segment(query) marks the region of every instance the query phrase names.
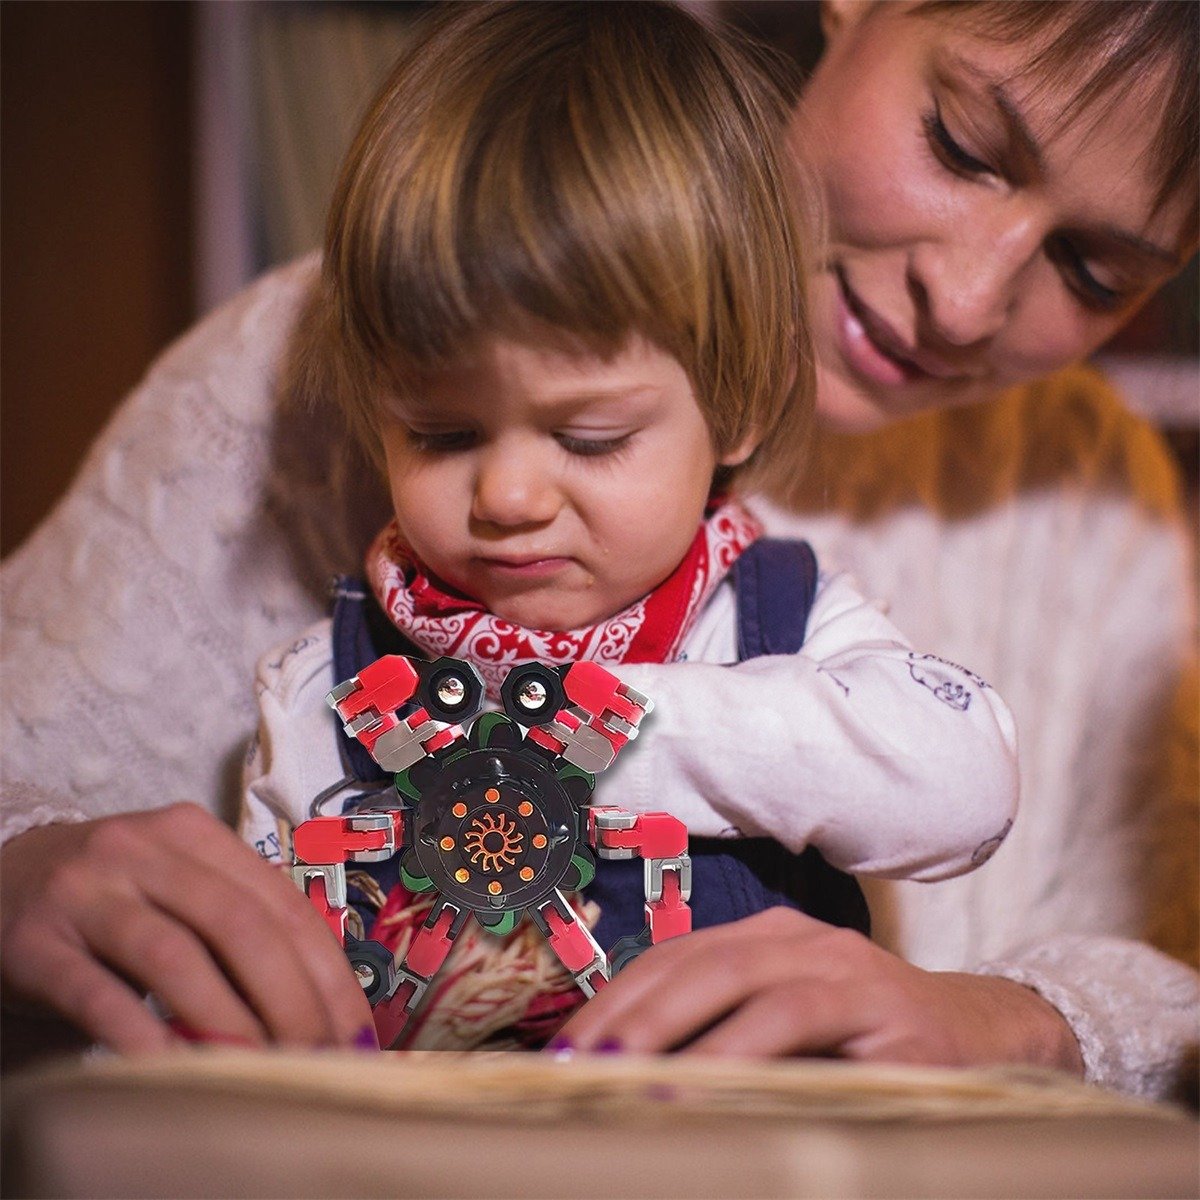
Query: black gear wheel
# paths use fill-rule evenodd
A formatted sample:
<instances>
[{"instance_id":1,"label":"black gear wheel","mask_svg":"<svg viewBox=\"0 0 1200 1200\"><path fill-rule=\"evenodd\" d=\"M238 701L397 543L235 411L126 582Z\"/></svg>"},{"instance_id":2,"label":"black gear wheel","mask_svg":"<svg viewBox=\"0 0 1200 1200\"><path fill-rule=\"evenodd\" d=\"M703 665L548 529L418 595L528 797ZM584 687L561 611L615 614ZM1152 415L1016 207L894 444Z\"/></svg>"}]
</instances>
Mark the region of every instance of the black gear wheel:
<instances>
[{"instance_id":1,"label":"black gear wheel","mask_svg":"<svg viewBox=\"0 0 1200 1200\"><path fill-rule=\"evenodd\" d=\"M392 953L378 941L357 939L347 936L345 940L345 954L361 984L367 1000L373 1007L390 993L395 976L395 965Z\"/></svg>"}]
</instances>

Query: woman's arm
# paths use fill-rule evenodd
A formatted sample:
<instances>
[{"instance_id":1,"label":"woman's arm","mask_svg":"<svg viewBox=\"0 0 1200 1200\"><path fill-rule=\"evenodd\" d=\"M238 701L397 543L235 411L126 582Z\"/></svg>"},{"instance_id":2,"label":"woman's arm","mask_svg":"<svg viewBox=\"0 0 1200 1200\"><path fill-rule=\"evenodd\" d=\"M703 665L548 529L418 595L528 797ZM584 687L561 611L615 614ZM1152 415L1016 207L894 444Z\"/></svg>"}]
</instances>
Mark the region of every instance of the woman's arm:
<instances>
[{"instance_id":1,"label":"woman's arm","mask_svg":"<svg viewBox=\"0 0 1200 1200\"><path fill-rule=\"evenodd\" d=\"M314 264L305 262L266 278L167 351L99 439L67 497L0 572L4 621L0 732L4 748L0 939L3 1000L61 1014L97 1041L129 1051L157 1048L172 1039L168 1027L141 1002L147 989L187 1022L228 1036L346 1045L370 1022L361 993L333 940L294 886L269 868L212 814L233 812L244 744L255 723L250 671L261 649L320 613L322 570L340 527L338 514L326 511L323 537L312 517L338 503L327 462L318 488L294 472L279 481L289 491L286 528L271 497L276 435L273 398L279 362Z\"/></svg>"},{"instance_id":2,"label":"woman's arm","mask_svg":"<svg viewBox=\"0 0 1200 1200\"><path fill-rule=\"evenodd\" d=\"M320 1046L352 1046L371 1020L362 991L321 919L286 875L269 866L212 815L192 805L174 805L152 811L32 829L10 840L0 852L0 979L4 1004L61 1016L93 1040L128 1054L160 1050L176 1039L168 1024L142 1000L149 992L167 1012L204 1037L258 1044L271 1041Z\"/></svg>"},{"instance_id":3,"label":"woman's arm","mask_svg":"<svg viewBox=\"0 0 1200 1200\"><path fill-rule=\"evenodd\" d=\"M73 821L190 800L229 818L235 809L241 746L253 728L254 708L248 682L258 653L322 611L320 546L297 549L309 506L297 482L286 528L271 499L275 384L297 308L314 266L303 262L262 280L169 349L105 429L67 495L25 544L0 569L4 625L0 727L6 763L0 813L4 839L47 821ZM324 503L338 503L331 486Z\"/></svg>"},{"instance_id":4,"label":"woman's arm","mask_svg":"<svg viewBox=\"0 0 1200 1200\"><path fill-rule=\"evenodd\" d=\"M692 1053L748 1057L796 1055L955 1066L1024 1062L1083 1074L1083 1064L1075 1037L1059 1013L1034 991L1005 979L924 971L876 946L857 932L831 927L793 909L775 908L735 922L664 942L643 954L574 1016L551 1047L590 1050L606 1042L637 1054L679 1049Z\"/></svg>"},{"instance_id":5,"label":"woman's arm","mask_svg":"<svg viewBox=\"0 0 1200 1200\"><path fill-rule=\"evenodd\" d=\"M986 860L1002 841L1016 811L1017 781L1014 725L1005 703L981 678L954 664L913 651L898 629L842 575L823 576L804 648L793 656L771 656L725 666L692 661L661 666L641 664L619 668L622 679L654 698L656 706L638 741L608 772L602 788L636 811L667 807L697 835L771 836L795 851L815 844L830 863L846 871L890 878L939 879L969 871Z\"/></svg>"}]
</instances>

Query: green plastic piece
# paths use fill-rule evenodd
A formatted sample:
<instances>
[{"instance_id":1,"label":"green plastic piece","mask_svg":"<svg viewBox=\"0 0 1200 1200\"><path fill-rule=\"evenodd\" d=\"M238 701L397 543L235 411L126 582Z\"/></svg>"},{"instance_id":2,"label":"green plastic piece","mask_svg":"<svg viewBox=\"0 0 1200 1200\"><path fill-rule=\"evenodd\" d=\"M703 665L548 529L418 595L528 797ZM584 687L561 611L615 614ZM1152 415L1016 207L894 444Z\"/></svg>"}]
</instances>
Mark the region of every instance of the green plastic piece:
<instances>
[{"instance_id":1,"label":"green plastic piece","mask_svg":"<svg viewBox=\"0 0 1200 1200\"><path fill-rule=\"evenodd\" d=\"M513 931L518 923L521 913L517 911L510 911L503 914L502 918L494 924L486 925L480 922L480 928L489 933L498 936L505 936Z\"/></svg>"},{"instance_id":2,"label":"green plastic piece","mask_svg":"<svg viewBox=\"0 0 1200 1200\"><path fill-rule=\"evenodd\" d=\"M595 774L587 772L571 763L565 763L555 776L560 782L573 777L580 777L584 779L591 790L595 790L596 778Z\"/></svg>"},{"instance_id":3,"label":"green plastic piece","mask_svg":"<svg viewBox=\"0 0 1200 1200\"><path fill-rule=\"evenodd\" d=\"M584 888L594 879L596 871L595 863L589 859L579 855L573 855L568 869L560 886L567 890L575 891ZM577 879L572 881L571 871L573 867Z\"/></svg>"},{"instance_id":4,"label":"green plastic piece","mask_svg":"<svg viewBox=\"0 0 1200 1200\"><path fill-rule=\"evenodd\" d=\"M496 729L501 726L512 726L512 722L505 714L493 711L485 713L478 717L472 731L471 739L478 747L483 748L488 746Z\"/></svg>"},{"instance_id":5,"label":"green plastic piece","mask_svg":"<svg viewBox=\"0 0 1200 1200\"><path fill-rule=\"evenodd\" d=\"M400 880L407 889L411 892L417 893L433 891L435 886L429 877L410 874L402 865L400 872Z\"/></svg>"},{"instance_id":6,"label":"green plastic piece","mask_svg":"<svg viewBox=\"0 0 1200 1200\"><path fill-rule=\"evenodd\" d=\"M412 783L407 770L396 774L394 778L395 789L401 797L418 802L421 794Z\"/></svg>"}]
</instances>

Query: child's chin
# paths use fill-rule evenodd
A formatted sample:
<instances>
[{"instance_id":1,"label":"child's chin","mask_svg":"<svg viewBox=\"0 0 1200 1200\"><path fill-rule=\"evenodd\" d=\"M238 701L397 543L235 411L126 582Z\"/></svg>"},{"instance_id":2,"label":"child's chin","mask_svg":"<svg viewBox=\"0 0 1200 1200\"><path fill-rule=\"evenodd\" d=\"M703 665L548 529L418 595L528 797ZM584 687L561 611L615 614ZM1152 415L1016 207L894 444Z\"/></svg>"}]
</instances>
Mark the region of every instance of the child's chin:
<instances>
[{"instance_id":1,"label":"child's chin","mask_svg":"<svg viewBox=\"0 0 1200 1200\"><path fill-rule=\"evenodd\" d=\"M496 617L522 627L549 632L564 632L583 628L597 623L612 614L598 612L578 601L548 601L531 596L488 606Z\"/></svg>"}]
</instances>

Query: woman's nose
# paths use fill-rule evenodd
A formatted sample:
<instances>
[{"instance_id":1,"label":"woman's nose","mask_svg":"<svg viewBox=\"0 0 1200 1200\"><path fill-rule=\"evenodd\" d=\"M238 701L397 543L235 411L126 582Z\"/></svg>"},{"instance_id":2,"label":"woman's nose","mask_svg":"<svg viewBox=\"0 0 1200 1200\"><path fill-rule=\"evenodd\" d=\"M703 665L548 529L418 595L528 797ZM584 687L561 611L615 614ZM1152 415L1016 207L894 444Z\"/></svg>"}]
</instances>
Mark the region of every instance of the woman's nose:
<instances>
[{"instance_id":1,"label":"woman's nose","mask_svg":"<svg viewBox=\"0 0 1200 1200\"><path fill-rule=\"evenodd\" d=\"M531 447L515 447L510 445L490 447L481 457L477 467L471 513L475 520L498 526L513 527L534 524L545 524L554 518L561 504L561 494L553 475L553 466L548 456Z\"/></svg>"},{"instance_id":2,"label":"woman's nose","mask_svg":"<svg viewBox=\"0 0 1200 1200\"><path fill-rule=\"evenodd\" d=\"M919 243L909 258L909 284L917 304L921 339L962 348L985 341L1000 332L1011 314L1026 269L1040 251L1044 235L1034 212L1002 211L996 219L974 223L954 221L942 236Z\"/></svg>"}]
</instances>

